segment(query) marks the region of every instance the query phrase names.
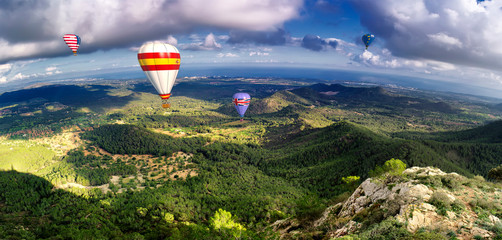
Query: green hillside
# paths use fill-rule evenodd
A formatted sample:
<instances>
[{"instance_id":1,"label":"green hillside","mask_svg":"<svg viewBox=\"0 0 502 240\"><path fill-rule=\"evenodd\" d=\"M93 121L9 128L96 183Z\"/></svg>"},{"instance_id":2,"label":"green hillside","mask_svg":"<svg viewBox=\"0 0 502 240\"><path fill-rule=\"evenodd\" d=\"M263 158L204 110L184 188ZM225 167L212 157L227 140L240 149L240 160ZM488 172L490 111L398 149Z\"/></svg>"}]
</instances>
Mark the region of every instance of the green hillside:
<instances>
[{"instance_id":1,"label":"green hillside","mask_svg":"<svg viewBox=\"0 0 502 240\"><path fill-rule=\"evenodd\" d=\"M105 85L45 86L1 95L0 137L0 182L5 190L0 196L0 238L42 239L47 238L77 238L90 235L105 239L227 239L231 238L256 239L274 238L280 235L271 228L274 223L298 218L307 229L307 220L317 218L327 205L347 197L354 187L346 182L347 176L356 176L363 180L369 177L371 170L392 158L399 158L409 166L431 166L470 177L477 175L487 176L488 171L502 163L501 120L502 114L483 104L458 100L438 99L424 92L414 95L409 92L386 88L319 84L307 86L302 83L280 79L260 80L210 79L183 80L177 87L179 91L171 99L172 109L160 109L158 98L144 81L109 82ZM244 120L240 122L228 95L236 91L250 91L253 99ZM228 213L233 215L232 222L227 219L223 229L214 228L214 220ZM87 94L92 98L88 106L77 98ZM19 201L21 195L27 200Z\"/></svg>"},{"instance_id":2,"label":"green hillside","mask_svg":"<svg viewBox=\"0 0 502 240\"><path fill-rule=\"evenodd\" d=\"M26 142L17 140L13 140L9 141L5 140L0 142L0 170L15 170L19 171L24 172L34 173L50 165L56 156L54 152L49 149L45 146L31 142Z\"/></svg>"},{"instance_id":3,"label":"green hillside","mask_svg":"<svg viewBox=\"0 0 502 240\"><path fill-rule=\"evenodd\" d=\"M498 120L500 121L495 121L479 127L462 131L456 132L449 132L437 134L437 140L447 142L461 142L484 143L502 143L502 121Z\"/></svg>"},{"instance_id":4,"label":"green hillside","mask_svg":"<svg viewBox=\"0 0 502 240\"><path fill-rule=\"evenodd\" d=\"M330 104L329 100L351 105L352 106L362 106L366 105L375 106L385 106L396 110L400 108L407 111L427 111L447 113L455 113L459 111L447 103L440 101L434 101L413 97L405 96L398 94L394 94L381 87L349 87L338 84L314 84L314 85L293 90L292 92L307 99L317 101L323 103Z\"/></svg>"},{"instance_id":5,"label":"green hillside","mask_svg":"<svg viewBox=\"0 0 502 240\"><path fill-rule=\"evenodd\" d=\"M391 158L399 158L410 166L434 166L445 170L459 173L466 176L481 175L486 176L489 170L497 165L500 160L499 156L502 152L502 145L485 146L469 145L457 145L442 143L436 143L397 139L393 139L383 135L376 134L363 127L345 122L340 122L325 128L312 130L300 133L295 136L290 136L289 141L285 141L281 145L272 147L275 152L281 152L259 163L260 168L271 175L285 178L311 190L325 197L333 197L343 191L341 178L348 176L360 176L366 179L370 170ZM460 154L456 157L452 157L453 152L466 152L467 149L470 154L465 156ZM492 157L483 159L479 156L491 155Z\"/></svg>"}]
</instances>

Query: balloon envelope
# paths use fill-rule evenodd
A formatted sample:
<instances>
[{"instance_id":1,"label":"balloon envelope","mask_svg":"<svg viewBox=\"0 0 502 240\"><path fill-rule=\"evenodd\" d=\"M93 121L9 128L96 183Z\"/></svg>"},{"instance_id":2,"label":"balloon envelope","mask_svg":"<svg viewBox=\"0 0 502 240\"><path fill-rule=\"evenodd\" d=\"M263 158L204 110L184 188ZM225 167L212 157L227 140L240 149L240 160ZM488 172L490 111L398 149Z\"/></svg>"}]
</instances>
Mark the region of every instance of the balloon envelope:
<instances>
[{"instance_id":1,"label":"balloon envelope","mask_svg":"<svg viewBox=\"0 0 502 240\"><path fill-rule=\"evenodd\" d=\"M63 38L65 42L75 55L76 55L81 40L80 37L74 34L65 34L63 37Z\"/></svg>"},{"instance_id":2,"label":"balloon envelope","mask_svg":"<svg viewBox=\"0 0 502 240\"><path fill-rule=\"evenodd\" d=\"M375 38L376 37L372 34L366 34L362 36L362 40L366 47L366 49L368 48L371 43L372 43Z\"/></svg>"},{"instance_id":3,"label":"balloon envelope","mask_svg":"<svg viewBox=\"0 0 502 240\"><path fill-rule=\"evenodd\" d=\"M239 92L241 93L235 93L233 96L233 102L238 113L239 113L240 117L244 117L244 115L249 105L251 99L249 94L247 93Z\"/></svg>"},{"instance_id":4,"label":"balloon envelope","mask_svg":"<svg viewBox=\"0 0 502 240\"><path fill-rule=\"evenodd\" d=\"M171 95L171 91L176 79L180 65L180 54L177 48L167 43L155 42L147 42L141 46L138 52L138 60L141 67L147 77L158 93L161 98L167 100Z\"/></svg>"}]
</instances>

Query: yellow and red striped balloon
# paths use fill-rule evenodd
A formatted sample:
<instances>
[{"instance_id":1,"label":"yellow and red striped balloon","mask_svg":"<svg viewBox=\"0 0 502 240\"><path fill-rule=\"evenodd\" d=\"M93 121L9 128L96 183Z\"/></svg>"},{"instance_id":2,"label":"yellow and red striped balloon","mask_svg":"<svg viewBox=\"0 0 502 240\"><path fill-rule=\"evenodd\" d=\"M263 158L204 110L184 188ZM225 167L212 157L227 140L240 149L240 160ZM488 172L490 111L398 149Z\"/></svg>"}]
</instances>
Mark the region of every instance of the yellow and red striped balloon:
<instances>
[{"instance_id":1,"label":"yellow and red striped balloon","mask_svg":"<svg viewBox=\"0 0 502 240\"><path fill-rule=\"evenodd\" d=\"M167 43L155 42L147 42L141 46L138 52L138 61L145 74L159 94L163 101L162 107L167 108L171 106L167 101L171 95L171 91L176 79L180 65L180 54L177 48Z\"/></svg>"}]
</instances>

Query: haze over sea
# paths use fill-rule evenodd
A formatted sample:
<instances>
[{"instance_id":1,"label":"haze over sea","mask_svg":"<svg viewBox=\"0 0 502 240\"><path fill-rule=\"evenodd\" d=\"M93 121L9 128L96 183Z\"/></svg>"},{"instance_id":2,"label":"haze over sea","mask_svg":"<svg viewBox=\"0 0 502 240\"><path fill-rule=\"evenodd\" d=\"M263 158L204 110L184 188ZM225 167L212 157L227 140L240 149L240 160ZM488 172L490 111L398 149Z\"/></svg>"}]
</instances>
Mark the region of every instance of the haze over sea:
<instances>
[{"instance_id":1,"label":"haze over sea","mask_svg":"<svg viewBox=\"0 0 502 240\"><path fill-rule=\"evenodd\" d=\"M498 90L455 82L441 81L441 80L394 74L347 70L343 69L313 68L285 66L254 66L228 65L222 66L210 67L203 65L195 65L183 66L179 73L178 78L191 77L215 77L276 78L301 79L306 81L330 83L342 83L351 82L352 84L373 85L377 85L387 87L397 87L458 93L487 97L496 102L502 99L502 93ZM137 68L132 67L109 70L95 71L87 73L80 73L78 79L69 74L63 74L56 76L51 76L29 80L22 82L11 82L7 84L0 85L0 94L6 92L21 89L35 84L46 83L63 83L94 81L106 80L137 79L145 79L144 73Z\"/></svg>"}]
</instances>

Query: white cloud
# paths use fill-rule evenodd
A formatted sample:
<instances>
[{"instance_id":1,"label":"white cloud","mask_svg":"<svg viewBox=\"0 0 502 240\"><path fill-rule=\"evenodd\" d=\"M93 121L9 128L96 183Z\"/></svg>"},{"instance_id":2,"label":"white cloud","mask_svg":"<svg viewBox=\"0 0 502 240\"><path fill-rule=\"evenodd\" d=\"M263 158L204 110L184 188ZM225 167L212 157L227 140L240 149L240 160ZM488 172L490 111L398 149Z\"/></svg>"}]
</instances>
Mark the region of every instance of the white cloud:
<instances>
[{"instance_id":1,"label":"white cloud","mask_svg":"<svg viewBox=\"0 0 502 240\"><path fill-rule=\"evenodd\" d=\"M217 36L218 40L225 41L226 41L230 38L229 35L219 35Z\"/></svg>"},{"instance_id":2,"label":"white cloud","mask_svg":"<svg viewBox=\"0 0 502 240\"><path fill-rule=\"evenodd\" d=\"M190 37L196 41L196 42L186 45L182 45L181 47L182 49L191 50L217 50L222 48L221 44L218 43L214 34L210 32L205 38L203 42L199 40L201 38L197 35L193 35Z\"/></svg>"},{"instance_id":3,"label":"white cloud","mask_svg":"<svg viewBox=\"0 0 502 240\"><path fill-rule=\"evenodd\" d=\"M171 35L169 35L167 39L167 43L172 45L177 46L178 42L178 40Z\"/></svg>"},{"instance_id":4,"label":"white cloud","mask_svg":"<svg viewBox=\"0 0 502 240\"><path fill-rule=\"evenodd\" d=\"M462 47L462 44L459 39L449 36L445 33L441 32L442 33L433 34L429 34L427 35L431 41L432 41L438 44L451 45L451 46Z\"/></svg>"},{"instance_id":5,"label":"white cloud","mask_svg":"<svg viewBox=\"0 0 502 240\"><path fill-rule=\"evenodd\" d=\"M12 66L12 64L0 64L0 75L6 74L7 73L11 70Z\"/></svg>"},{"instance_id":6,"label":"white cloud","mask_svg":"<svg viewBox=\"0 0 502 240\"><path fill-rule=\"evenodd\" d=\"M271 54L268 52L263 52L255 51L251 51L250 53L249 51L249 56L256 56L254 55L259 56L268 56Z\"/></svg>"},{"instance_id":7,"label":"white cloud","mask_svg":"<svg viewBox=\"0 0 502 240\"><path fill-rule=\"evenodd\" d=\"M422 72L439 74L443 72L450 72L450 74L452 70L457 70L457 67L453 64L445 62L424 59L418 60L412 60L393 56L388 49L383 49L376 52L369 51L367 50L362 53L358 55L349 56L354 62L359 63L365 65L369 67L384 68L389 68L408 71L417 72ZM456 72L457 75L460 72Z\"/></svg>"},{"instance_id":8,"label":"white cloud","mask_svg":"<svg viewBox=\"0 0 502 240\"><path fill-rule=\"evenodd\" d=\"M26 66L30 64L39 62L42 60L32 60L28 61L16 61L12 63L0 65L0 83L6 83L19 80L34 79L34 78L47 77L64 73L60 70L55 66L50 66L40 69L34 70L37 68L33 69L26 70Z\"/></svg>"},{"instance_id":9,"label":"white cloud","mask_svg":"<svg viewBox=\"0 0 502 240\"><path fill-rule=\"evenodd\" d=\"M280 61L273 59L268 59L266 60L256 60L253 62L258 63L277 63Z\"/></svg>"},{"instance_id":10,"label":"white cloud","mask_svg":"<svg viewBox=\"0 0 502 240\"><path fill-rule=\"evenodd\" d=\"M214 34L211 33L207 35L205 39L204 44L203 46L209 49L216 49L221 48L221 44L217 43L215 38Z\"/></svg>"},{"instance_id":11,"label":"white cloud","mask_svg":"<svg viewBox=\"0 0 502 240\"><path fill-rule=\"evenodd\" d=\"M239 1L229 0L214 0L210 1L202 0L184 0L178 2L175 7L183 12L181 14L186 20L211 26L223 27L230 29L237 29L257 31L273 30L282 25L285 21L299 16L299 11L303 4L303 0L263 0L259 1L243 0Z\"/></svg>"},{"instance_id":12,"label":"white cloud","mask_svg":"<svg viewBox=\"0 0 502 240\"><path fill-rule=\"evenodd\" d=\"M295 46L300 47L302 42L303 38L295 37L290 37L288 43L291 46Z\"/></svg>"},{"instance_id":13,"label":"white cloud","mask_svg":"<svg viewBox=\"0 0 502 240\"><path fill-rule=\"evenodd\" d=\"M385 67L394 68L401 67L402 65L401 61L396 58L382 55L378 55L373 53L369 51L364 51L363 53L353 58L357 62L359 62L369 66L380 67Z\"/></svg>"},{"instance_id":14,"label":"white cloud","mask_svg":"<svg viewBox=\"0 0 502 240\"><path fill-rule=\"evenodd\" d=\"M484 78L486 78L497 81L497 82L502 83L502 79L501 75L497 74L493 72L490 72L486 73L482 73L481 77Z\"/></svg>"},{"instance_id":15,"label":"white cloud","mask_svg":"<svg viewBox=\"0 0 502 240\"><path fill-rule=\"evenodd\" d=\"M230 53L218 53L217 56L218 58L229 57L240 57L236 54Z\"/></svg>"},{"instance_id":16,"label":"white cloud","mask_svg":"<svg viewBox=\"0 0 502 240\"><path fill-rule=\"evenodd\" d=\"M474 0L381 0L377 1L371 0L350 0L360 13L361 23L373 33L378 41L391 51L393 55L414 60L429 60L495 70L502 68L502 45L499 38L502 34L502 22L500 18L502 14L502 1L483 1L478 3Z\"/></svg>"},{"instance_id":17,"label":"white cloud","mask_svg":"<svg viewBox=\"0 0 502 240\"><path fill-rule=\"evenodd\" d=\"M426 62L422 61L414 60L404 60L403 63L406 66L410 66L414 68L425 68L427 66Z\"/></svg>"},{"instance_id":18,"label":"white cloud","mask_svg":"<svg viewBox=\"0 0 502 240\"><path fill-rule=\"evenodd\" d=\"M20 80L25 79L30 77L29 75L25 75L21 73L18 73L12 77L11 80Z\"/></svg>"},{"instance_id":19,"label":"white cloud","mask_svg":"<svg viewBox=\"0 0 502 240\"><path fill-rule=\"evenodd\" d=\"M74 33L80 36L82 40L79 52L90 52L102 49L126 47L142 42L165 38L170 34L184 34L189 33L196 29L215 29L258 31L268 31L280 28L285 21L298 17L303 5L303 0L262 0L258 1L244 0L235 1L231 0L145 0L141 1L133 0L89 0L85 1L77 0L56 1L48 0L31 1L25 0L2 3L5 7L0 7L0 62L22 58L45 57L68 54L69 50L60 37L67 33Z\"/></svg>"},{"instance_id":20,"label":"white cloud","mask_svg":"<svg viewBox=\"0 0 502 240\"><path fill-rule=\"evenodd\" d=\"M49 67L48 67L44 70L46 71L45 73L37 74L38 77L49 76L53 75L54 74L61 74L62 72L62 71L57 69L57 67L53 66Z\"/></svg>"},{"instance_id":21,"label":"white cloud","mask_svg":"<svg viewBox=\"0 0 502 240\"><path fill-rule=\"evenodd\" d=\"M51 66L53 67L48 67L44 70L46 70L46 72L51 72L57 69L57 67Z\"/></svg>"},{"instance_id":22,"label":"white cloud","mask_svg":"<svg viewBox=\"0 0 502 240\"><path fill-rule=\"evenodd\" d=\"M178 41L174 36L170 35L166 38L168 39L162 39L152 40L152 42L158 42L167 43L172 45L176 47L178 46ZM140 49L141 45L136 45L138 46L133 46L128 48L128 50L133 51L131 52L136 52ZM96 61L96 60L92 59L94 60L89 61L89 63L92 63Z\"/></svg>"},{"instance_id":23,"label":"white cloud","mask_svg":"<svg viewBox=\"0 0 502 240\"><path fill-rule=\"evenodd\" d=\"M449 71L454 70L456 69L455 65L448 63L444 62L432 61L428 61L427 64L429 66L434 70L441 71Z\"/></svg>"}]
</instances>

